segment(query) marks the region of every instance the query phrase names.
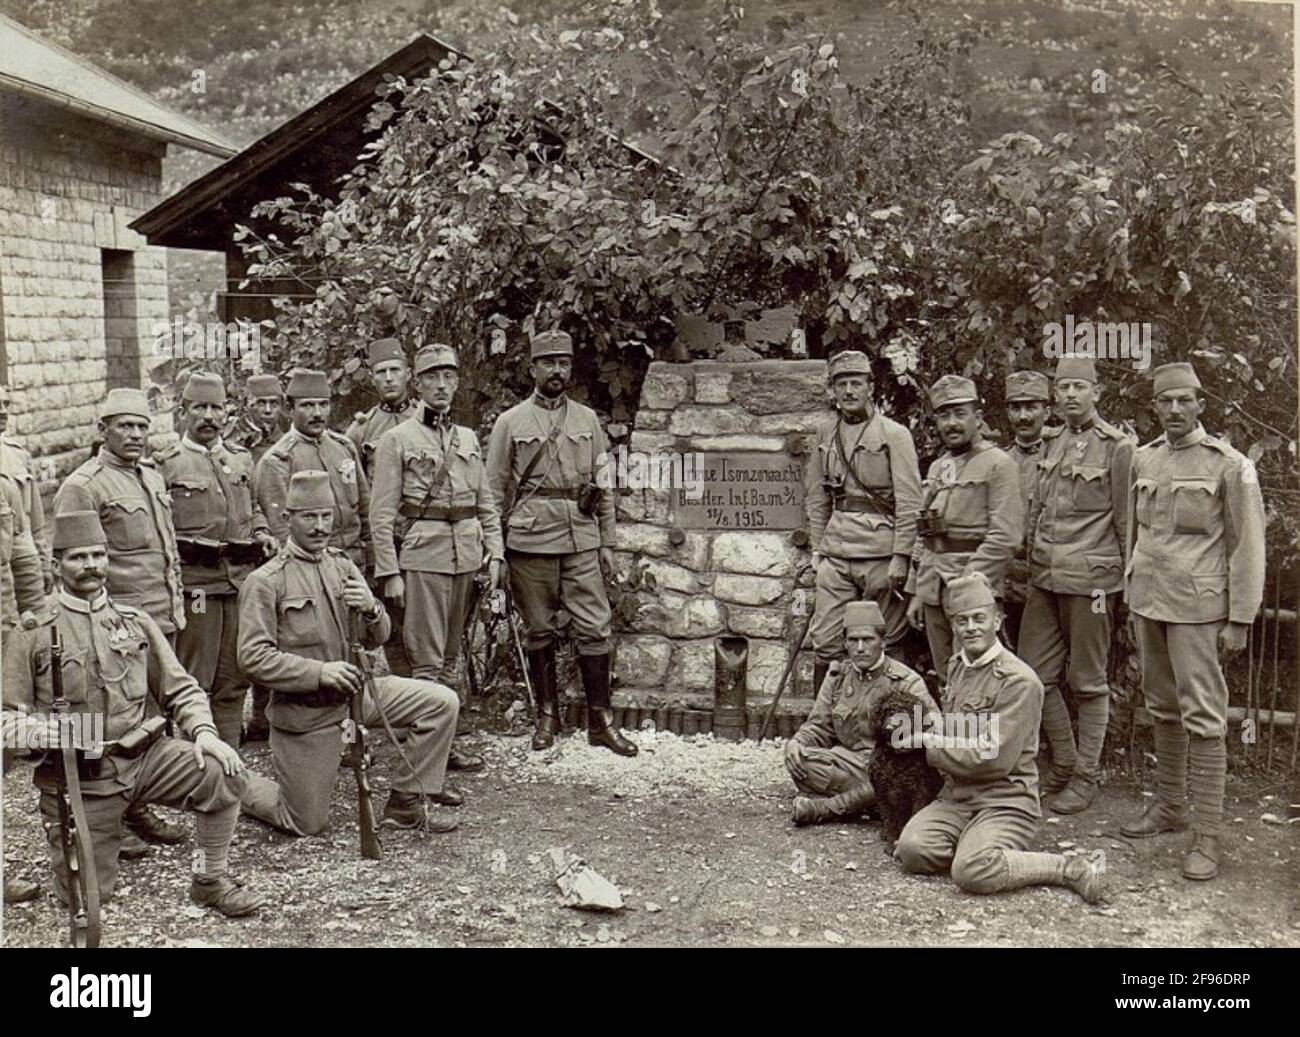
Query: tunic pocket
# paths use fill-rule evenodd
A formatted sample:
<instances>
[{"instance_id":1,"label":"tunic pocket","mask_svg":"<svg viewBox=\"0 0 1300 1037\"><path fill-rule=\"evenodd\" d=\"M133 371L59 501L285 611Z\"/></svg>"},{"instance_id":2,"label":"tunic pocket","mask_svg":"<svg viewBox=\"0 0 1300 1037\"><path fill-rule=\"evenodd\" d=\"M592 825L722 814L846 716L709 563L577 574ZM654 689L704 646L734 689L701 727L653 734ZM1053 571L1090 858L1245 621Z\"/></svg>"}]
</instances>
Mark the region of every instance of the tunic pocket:
<instances>
[{"instance_id":1,"label":"tunic pocket","mask_svg":"<svg viewBox=\"0 0 1300 1037\"><path fill-rule=\"evenodd\" d=\"M975 528L987 527L989 515L988 500L988 484L985 480L954 482L947 492L948 501L942 516L950 527Z\"/></svg>"},{"instance_id":2,"label":"tunic pocket","mask_svg":"<svg viewBox=\"0 0 1300 1037\"><path fill-rule=\"evenodd\" d=\"M1153 524L1154 506L1158 484L1157 480L1149 478L1140 478L1135 481L1136 499L1135 504L1135 514L1139 525L1149 527Z\"/></svg>"},{"instance_id":3,"label":"tunic pocket","mask_svg":"<svg viewBox=\"0 0 1300 1037\"><path fill-rule=\"evenodd\" d=\"M884 447L878 449L861 448L854 460L855 470L864 486L875 489L879 488L892 489L892 482L888 452Z\"/></svg>"},{"instance_id":4,"label":"tunic pocket","mask_svg":"<svg viewBox=\"0 0 1300 1037\"><path fill-rule=\"evenodd\" d=\"M306 645L315 644L319 638L319 626L314 597L293 597L283 599L279 605L279 624L282 642L286 645Z\"/></svg>"},{"instance_id":5,"label":"tunic pocket","mask_svg":"<svg viewBox=\"0 0 1300 1037\"><path fill-rule=\"evenodd\" d=\"M1093 466L1074 464L1071 471L1073 490L1073 502L1075 511L1089 513L1102 512L1110 509L1113 504L1107 480L1108 469L1103 466Z\"/></svg>"},{"instance_id":6,"label":"tunic pocket","mask_svg":"<svg viewBox=\"0 0 1300 1037\"><path fill-rule=\"evenodd\" d=\"M108 502L104 516L104 530L109 546L117 551L134 551L146 548L150 543L151 522L146 502L138 500Z\"/></svg>"},{"instance_id":7,"label":"tunic pocket","mask_svg":"<svg viewBox=\"0 0 1300 1037\"><path fill-rule=\"evenodd\" d=\"M1216 480L1202 478L1174 479L1171 486L1173 505L1173 532L1180 534L1207 534L1212 532L1214 521L1214 505L1216 490Z\"/></svg>"},{"instance_id":8,"label":"tunic pocket","mask_svg":"<svg viewBox=\"0 0 1300 1037\"><path fill-rule=\"evenodd\" d=\"M209 524L209 505L210 495L207 484L203 481L190 479L177 479L169 486L174 523L177 531L204 530Z\"/></svg>"},{"instance_id":9,"label":"tunic pocket","mask_svg":"<svg viewBox=\"0 0 1300 1037\"><path fill-rule=\"evenodd\" d=\"M231 508L233 523L238 527L241 537L245 527L252 521L252 493L251 472L241 471L233 474L230 481L232 497Z\"/></svg>"}]
</instances>

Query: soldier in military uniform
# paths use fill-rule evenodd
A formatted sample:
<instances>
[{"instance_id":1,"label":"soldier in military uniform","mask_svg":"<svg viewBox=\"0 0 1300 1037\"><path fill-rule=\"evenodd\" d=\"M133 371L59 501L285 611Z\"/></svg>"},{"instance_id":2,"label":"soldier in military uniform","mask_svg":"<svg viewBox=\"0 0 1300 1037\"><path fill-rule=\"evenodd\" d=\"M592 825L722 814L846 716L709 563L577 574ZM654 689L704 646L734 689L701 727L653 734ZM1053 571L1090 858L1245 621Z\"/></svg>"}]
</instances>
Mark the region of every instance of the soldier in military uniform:
<instances>
[{"instance_id":1,"label":"soldier in military uniform","mask_svg":"<svg viewBox=\"0 0 1300 1037\"><path fill-rule=\"evenodd\" d=\"M367 410L356 413L345 434L356 448L362 460L367 479L373 483L374 464L380 438L388 431L404 422L413 415L416 405L410 396L411 370L399 341L392 337L371 342L368 348L368 365L374 387L380 396L380 401Z\"/></svg>"},{"instance_id":2,"label":"soldier in military uniform","mask_svg":"<svg viewBox=\"0 0 1300 1037\"><path fill-rule=\"evenodd\" d=\"M1005 389L1008 422L1013 432L1013 440L1006 452L1017 465L1026 521L1031 513L1031 498L1037 479L1038 464L1046 447L1061 432L1061 426L1045 426L1049 414L1050 382L1046 375L1036 371L1025 370L1010 373L1006 378ZM1017 646L1024 606L1028 592L1029 570L1026 544L1022 543L1009 565L1006 583L1003 635L1006 642L1013 650Z\"/></svg>"},{"instance_id":3,"label":"soldier in military uniform","mask_svg":"<svg viewBox=\"0 0 1300 1037\"><path fill-rule=\"evenodd\" d=\"M936 709L919 674L885 655L888 621L877 603L854 601L843 606L844 642L849 659L832 661L808 719L785 746L784 762L799 792L793 803L793 821L805 825L855 816L875 803L875 796L867 775L875 737L869 726L871 714L877 702L896 687L916 697L924 711Z\"/></svg>"},{"instance_id":4,"label":"soldier in military uniform","mask_svg":"<svg viewBox=\"0 0 1300 1037\"><path fill-rule=\"evenodd\" d=\"M255 498L278 542L287 542L289 527L286 500L290 478L298 471L327 471L335 500L335 514L330 546L340 548L364 573L370 561L369 486L357 450L350 440L329 428L330 389L325 372L299 369L292 373L287 391L292 407L292 427L258 462L255 469Z\"/></svg>"},{"instance_id":5,"label":"soldier in military uniform","mask_svg":"<svg viewBox=\"0 0 1300 1037\"><path fill-rule=\"evenodd\" d=\"M1048 446L1038 464L1027 538L1031 581L1017 651L1044 683L1043 725L1052 753L1051 769L1042 781L1048 807L1059 814L1085 811L1099 795L1100 759L1109 719L1109 689L1107 668L1113 620L1122 583L1122 561L1129 475L1134 445L1124 431L1102 420L1097 412L1099 389L1094 360L1069 356L1059 359L1055 377L1056 403L1068 425ZM1079 728L1077 749L1060 681L1066 678L1076 698Z\"/></svg>"},{"instance_id":6,"label":"soldier in military uniform","mask_svg":"<svg viewBox=\"0 0 1300 1037\"><path fill-rule=\"evenodd\" d=\"M933 662L941 684L946 683L949 658L954 650L950 615L945 612L943 589L950 580L975 572L983 573L999 595L1002 591L1007 568L1023 537L1024 515L1016 464L1002 451L983 439L980 430L982 416L974 383L968 378L945 374L930 387L929 394L938 430L946 450L930 465L923 488L916 555L917 565L908 589L915 591L907 611L909 621L918 629L924 626Z\"/></svg>"},{"instance_id":7,"label":"soldier in military uniform","mask_svg":"<svg viewBox=\"0 0 1300 1037\"><path fill-rule=\"evenodd\" d=\"M501 504L511 590L527 629L528 665L539 708L532 746L539 750L552 745L560 724L555 662L556 614L562 607L571 617L587 704L589 744L604 746L621 755L636 756L637 746L614 728L609 687L611 612L601 573L613 573L615 531L613 492L596 475L608 461L608 441L595 412L564 394L572 375L573 347L569 334L552 330L534 336L530 348L533 394L498 417L489 439L488 476L493 498Z\"/></svg>"},{"instance_id":8,"label":"soldier in military uniform","mask_svg":"<svg viewBox=\"0 0 1300 1037\"><path fill-rule=\"evenodd\" d=\"M99 430L104 446L69 475L54 497L54 515L72 511L96 511L108 539L107 591L116 602L146 611L173 649L178 631L185 626L182 575L168 491L152 459L144 457L151 420L146 396L140 389L111 389L101 411ZM135 800L127 810L124 821L130 830L150 842L172 844L185 840L185 828L167 822ZM129 856L137 855L140 849L133 844L126 850Z\"/></svg>"},{"instance_id":9,"label":"soldier in military uniform","mask_svg":"<svg viewBox=\"0 0 1300 1037\"><path fill-rule=\"evenodd\" d=\"M406 617L401 634L414 675L459 690L459 653L470 589L476 573L487 563L489 594L499 585L504 553L499 516L487 481L479 443L473 431L450 421L450 408L458 382L458 360L452 347L435 343L421 350L415 358L415 375L421 399L411 418L381 437L375 460L370 516L376 560L375 578L392 613ZM452 769L463 769L464 758L454 752Z\"/></svg>"},{"instance_id":10,"label":"soldier in military uniform","mask_svg":"<svg viewBox=\"0 0 1300 1037\"><path fill-rule=\"evenodd\" d=\"M40 611L44 601L43 579L39 555L27 528L22 492L18 483L0 469L0 636L7 638L8 632L19 624L21 615ZM6 870L4 888L4 903L16 903L34 899L39 893L39 885L11 874ZM7 744L3 750L3 772L9 774L14 756Z\"/></svg>"},{"instance_id":11,"label":"soldier in military uniform","mask_svg":"<svg viewBox=\"0 0 1300 1037\"><path fill-rule=\"evenodd\" d=\"M277 442L283 433L283 392L278 378L272 374L260 374L248 377L244 387L245 399L244 412L222 437L225 444L243 447L250 452L255 466L269 448Z\"/></svg>"},{"instance_id":12,"label":"soldier in military uniform","mask_svg":"<svg viewBox=\"0 0 1300 1037\"><path fill-rule=\"evenodd\" d=\"M1199 421L1205 404L1197 374L1189 363L1169 363L1154 370L1152 391L1163 434L1137 451L1132 464L1125 590L1141 661L1144 699L1153 719L1157 766L1157 796L1140 818L1121 827L1121 833L1133 839L1186 829L1188 790L1194 805L1193 839L1181 867L1185 878L1211 880L1218 872L1225 781L1228 692L1219 656L1241 652L1263 598L1265 567L1265 522L1262 495L1253 463L1221 439L1209 435Z\"/></svg>"},{"instance_id":13,"label":"soldier in military uniform","mask_svg":"<svg viewBox=\"0 0 1300 1037\"><path fill-rule=\"evenodd\" d=\"M873 382L869 358L857 350L837 352L826 366L838 413L836 423L820 432L806 474L805 506L810 532L816 578L816 602L811 632L815 654L814 685L820 689L829 664L843 653L843 608L849 602L860 599L875 601L887 620L886 647L894 647L907 633L906 605L902 592L907 581L921 495L919 468L910 431L879 412L871 401Z\"/></svg>"},{"instance_id":14,"label":"soldier in military uniform","mask_svg":"<svg viewBox=\"0 0 1300 1037\"><path fill-rule=\"evenodd\" d=\"M56 605L34 629L16 631L5 649L2 717L6 742L52 749L59 741L57 722L52 718L51 627L57 622L63 649L63 691L73 711L85 719L74 730L103 733L102 753L82 759L81 785L102 899L108 900L115 886L124 815L131 804L156 802L196 812L196 856L190 899L232 917L253 914L260 901L228 873L228 854L238 817L238 794L233 785L244 766L237 752L217 737L204 692L183 669L159 627L144 610L117 601L104 589L111 567L107 536L95 511L56 511L54 542L62 588ZM66 900L66 880L58 823L56 756L49 753L37 767L34 781L40 790L39 809L46 827L58 896ZM161 717L146 719L146 701L152 691L166 714L191 741L163 736Z\"/></svg>"},{"instance_id":15,"label":"soldier in military uniform","mask_svg":"<svg viewBox=\"0 0 1300 1037\"><path fill-rule=\"evenodd\" d=\"M24 520L40 562L45 594L53 591L52 554L47 534L43 503L31 455L5 435L9 420L10 393L7 386L0 385L0 474L6 475L17 484L22 500Z\"/></svg>"},{"instance_id":16,"label":"soldier in military uniform","mask_svg":"<svg viewBox=\"0 0 1300 1037\"><path fill-rule=\"evenodd\" d=\"M221 738L232 746L239 746L246 683L237 663L238 610L237 592L248 572L279 547L252 495L253 463L248 449L225 443L219 433L227 395L219 375L193 374L182 391L184 431L181 441L157 455L156 460L170 494L187 602L187 621L177 640L177 654L184 666L208 692L210 709Z\"/></svg>"},{"instance_id":17,"label":"soldier in military uniform","mask_svg":"<svg viewBox=\"0 0 1300 1037\"><path fill-rule=\"evenodd\" d=\"M273 690L269 710L276 781L250 773L240 796L245 812L285 831L312 836L327 827L350 697L361 694L364 725L380 723L380 705L395 730L405 733L404 752L415 771L397 775L384 810L384 820L400 827L413 827L425 817L422 791L435 803L459 807L462 794L443 783L460 704L452 690L431 681L385 675L374 680L377 705L359 667L348 659L355 613L364 617L364 647L373 649L384 643L391 632L386 610L370 591L357 566L340 550L329 546L336 507L329 476L321 472L295 472L286 501L291 539L277 557L250 574L240 592L241 622L238 660L250 677ZM432 812L428 821L432 831L445 832L457 827L454 817Z\"/></svg>"},{"instance_id":18,"label":"soldier in military uniform","mask_svg":"<svg viewBox=\"0 0 1300 1037\"><path fill-rule=\"evenodd\" d=\"M998 638L1001 611L989 582L978 572L948 581L944 592L947 613L952 619L962 647L952 658L942 704L945 730L911 731L913 749L925 748L927 762L945 776L938 797L910 819L894 849L906 872L932 875L950 870L954 882L969 893L988 894L1034 885L1059 885L1075 890L1089 903L1098 903L1105 895L1102 872L1082 858L1028 851L1038 828L1040 816L1036 760L1043 689L1033 670L1008 650Z\"/></svg>"}]
</instances>

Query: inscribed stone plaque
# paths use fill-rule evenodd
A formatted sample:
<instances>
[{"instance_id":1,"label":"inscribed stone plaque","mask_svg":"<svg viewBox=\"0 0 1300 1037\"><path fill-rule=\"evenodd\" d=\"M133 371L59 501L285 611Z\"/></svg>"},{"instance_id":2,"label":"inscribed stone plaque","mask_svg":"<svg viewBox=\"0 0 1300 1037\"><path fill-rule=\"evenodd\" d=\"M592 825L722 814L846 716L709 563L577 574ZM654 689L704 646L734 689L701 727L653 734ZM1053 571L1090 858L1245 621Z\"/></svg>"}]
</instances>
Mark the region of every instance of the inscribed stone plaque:
<instances>
[{"instance_id":1,"label":"inscribed stone plaque","mask_svg":"<svg viewBox=\"0 0 1300 1037\"><path fill-rule=\"evenodd\" d=\"M743 529L794 530L804 527L802 462L780 453L704 452L698 455L702 477L702 493L692 498L684 488L673 489L676 524L685 529Z\"/></svg>"}]
</instances>

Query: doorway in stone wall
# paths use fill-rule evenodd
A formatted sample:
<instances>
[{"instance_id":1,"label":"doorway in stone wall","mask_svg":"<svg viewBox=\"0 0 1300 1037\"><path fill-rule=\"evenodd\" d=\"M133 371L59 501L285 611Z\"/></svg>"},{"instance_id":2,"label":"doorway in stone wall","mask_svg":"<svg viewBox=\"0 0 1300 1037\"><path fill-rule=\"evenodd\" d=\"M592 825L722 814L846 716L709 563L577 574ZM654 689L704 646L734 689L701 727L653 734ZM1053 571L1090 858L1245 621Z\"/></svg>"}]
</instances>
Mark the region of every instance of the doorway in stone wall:
<instances>
[{"instance_id":1,"label":"doorway in stone wall","mask_svg":"<svg viewBox=\"0 0 1300 1037\"><path fill-rule=\"evenodd\" d=\"M133 251L102 248L101 253L104 322L103 327L106 367L106 390L117 388L139 388L141 384L142 361L139 337L136 276Z\"/></svg>"}]
</instances>

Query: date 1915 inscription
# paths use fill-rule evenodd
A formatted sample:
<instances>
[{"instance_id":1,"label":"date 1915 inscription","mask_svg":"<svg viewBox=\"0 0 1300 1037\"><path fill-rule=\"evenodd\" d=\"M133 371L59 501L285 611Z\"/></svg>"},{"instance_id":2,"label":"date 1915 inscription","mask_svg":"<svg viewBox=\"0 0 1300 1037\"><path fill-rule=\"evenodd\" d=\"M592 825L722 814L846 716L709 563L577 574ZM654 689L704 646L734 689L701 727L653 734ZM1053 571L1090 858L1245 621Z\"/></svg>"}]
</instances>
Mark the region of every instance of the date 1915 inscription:
<instances>
[{"instance_id":1,"label":"date 1915 inscription","mask_svg":"<svg viewBox=\"0 0 1300 1037\"><path fill-rule=\"evenodd\" d=\"M800 462L781 454L716 452L702 454L703 492L692 499L681 489L674 489L676 521L680 527L688 529L753 529L790 530L804 527L802 469Z\"/></svg>"}]
</instances>

